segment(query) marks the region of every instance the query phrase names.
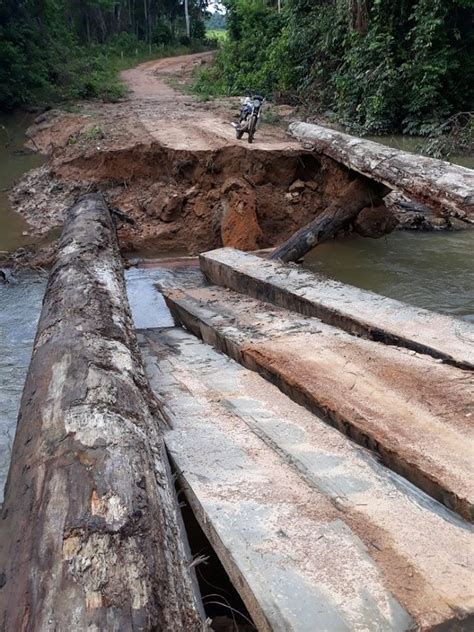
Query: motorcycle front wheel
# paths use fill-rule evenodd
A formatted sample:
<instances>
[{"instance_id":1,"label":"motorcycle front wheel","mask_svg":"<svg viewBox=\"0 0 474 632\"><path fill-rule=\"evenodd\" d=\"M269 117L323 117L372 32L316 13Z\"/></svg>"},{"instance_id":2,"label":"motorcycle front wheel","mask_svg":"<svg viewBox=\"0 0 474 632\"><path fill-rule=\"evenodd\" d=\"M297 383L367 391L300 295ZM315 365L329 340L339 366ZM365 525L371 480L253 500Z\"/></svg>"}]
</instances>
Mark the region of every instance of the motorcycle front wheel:
<instances>
[{"instance_id":1,"label":"motorcycle front wheel","mask_svg":"<svg viewBox=\"0 0 474 632\"><path fill-rule=\"evenodd\" d=\"M248 142L249 144L253 143L254 136L255 134L257 121L257 117L254 115L250 118L248 126Z\"/></svg>"}]
</instances>

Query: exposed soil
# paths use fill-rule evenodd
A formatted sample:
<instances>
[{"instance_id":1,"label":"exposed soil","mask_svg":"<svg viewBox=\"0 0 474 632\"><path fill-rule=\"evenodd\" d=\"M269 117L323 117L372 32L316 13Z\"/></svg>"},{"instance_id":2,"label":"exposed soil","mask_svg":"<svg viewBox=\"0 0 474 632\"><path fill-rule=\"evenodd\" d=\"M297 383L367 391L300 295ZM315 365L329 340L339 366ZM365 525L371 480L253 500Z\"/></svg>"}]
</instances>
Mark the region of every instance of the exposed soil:
<instances>
[{"instance_id":1,"label":"exposed soil","mask_svg":"<svg viewBox=\"0 0 474 632\"><path fill-rule=\"evenodd\" d=\"M32 147L51 156L46 165L29 173L14 189L11 196L13 207L27 220L38 237L47 235L51 229L62 224L67 207L80 195L91 190L102 190L111 205L129 216L136 223L120 223L119 236L123 251L154 255L173 251L191 254L225 244L247 249L269 247L283 240L303 224L309 221L342 191L349 178L347 170L328 158L316 158L286 135L286 126L262 124L253 145L237 140L231 123L239 111L239 99L234 98L204 103L176 88L188 82L195 67L210 62L212 52L150 62L124 72L123 77L130 88L129 98L117 104L89 103L79 104L80 114L51 111L39 117L28 132ZM289 111L281 107L281 122Z\"/></svg>"}]
</instances>

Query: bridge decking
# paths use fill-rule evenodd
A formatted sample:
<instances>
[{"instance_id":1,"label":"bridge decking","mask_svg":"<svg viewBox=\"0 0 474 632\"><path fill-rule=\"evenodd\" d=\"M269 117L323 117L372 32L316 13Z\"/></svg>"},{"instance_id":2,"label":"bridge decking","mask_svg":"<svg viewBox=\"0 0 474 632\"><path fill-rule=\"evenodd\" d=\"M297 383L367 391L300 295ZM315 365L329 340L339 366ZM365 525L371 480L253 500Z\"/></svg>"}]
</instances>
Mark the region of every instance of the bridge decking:
<instances>
[{"instance_id":1,"label":"bridge decking","mask_svg":"<svg viewBox=\"0 0 474 632\"><path fill-rule=\"evenodd\" d=\"M420 351L461 367L474 369L474 332L471 324L407 304L317 275L298 266L287 265L229 248L224 248L200 255L201 269L214 284L226 287L298 312L308 316L313 316L354 334Z\"/></svg>"},{"instance_id":2,"label":"bridge decking","mask_svg":"<svg viewBox=\"0 0 474 632\"><path fill-rule=\"evenodd\" d=\"M165 298L172 311L187 328L246 366L261 373L293 399L315 412L324 414L331 423L363 445L375 450L385 463L438 499L468 518L473 518L474 485L471 477L473 428L471 418L474 377L471 372L440 364L431 358L405 349L358 338L311 317L305 317L222 288L206 287L197 289L175 290L163 289Z\"/></svg>"},{"instance_id":3,"label":"bridge decking","mask_svg":"<svg viewBox=\"0 0 474 632\"><path fill-rule=\"evenodd\" d=\"M148 378L172 428L164 437L195 513L260 630L394 630L471 629L474 616L472 506L472 373L465 365L471 351L463 337L451 356L439 337L425 355L410 349L409 331L405 329L406 346L395 346L389 334L378 341L370 339L373 326L351 333L317 319L251 297L264 289L267 299L278 303L286 282L301 274L300 288L311 289L311 274L289 265L273 277L264 260L223 250L201 256L201 266L218 284L239 286L240 293L211 284L194 266L156 270L155 280L177 322L187 327L140 330L140 342ZM405 308L412 318L406 321L415 333L421 330L415 314L434 328L438 317L447 335L456 336L455 326L470 334L470 326L387 299L378 331L389 331L404 319L390 318L390 307ZM239 255L263 263L261 280L254 282L255 272L243 274ZM353 317L350 287L338 284L346 297L337 313ZM441 501L461 514L453 513L437 501ZM357 445L346 434L369 448ZM371 295L369 306L379 297Z\"/></svg>"},{"instance_id":4,"label":"bridge decking","mask_svg":"<svg viewBox=\"0 0 474 632\"><path fill-rule=\"evenodd\" d=\"M195 514L247 605L259 630L341 631L430 629L443 622L456 620L458 611L466 614L472 606L469 595L471 574L466 565L471 537L466 523L380 464L376 458L294 402L260 376L218 352L181 328L141 330L139 338L148 378L172 428L164 437Z\"/></svg>"}]
</instances>

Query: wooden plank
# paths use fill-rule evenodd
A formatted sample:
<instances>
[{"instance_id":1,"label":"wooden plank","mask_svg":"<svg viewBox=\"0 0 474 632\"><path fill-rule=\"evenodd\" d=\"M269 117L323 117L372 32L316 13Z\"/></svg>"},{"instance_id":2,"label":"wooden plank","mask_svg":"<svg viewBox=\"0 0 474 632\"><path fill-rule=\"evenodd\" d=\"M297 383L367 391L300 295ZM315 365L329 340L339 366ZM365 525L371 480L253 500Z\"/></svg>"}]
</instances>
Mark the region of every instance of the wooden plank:
<instances>
[{"instance_id":1,"label":"wooden plank","mask_svg":"<svg viewBox=\"0 0 474 632\"><path fill-rule=\"evenodd\" d=\"M158 417L152 416L152 400L142 366L126 297L123 270L114 227L102 196L88 195L70 209L50 275L23 396L2 513L0 544L0 629L7 631L126 630L201 631L203 626L193 588L191 574L162 435L158 431Z\"/></svg>"},{"instance_id":2,"label":"wooden plank","mask_svg":"<svg viewBox=\"0 0 474 632\"><path fill-rule=\"evenodd\" d=\"M472 521L474 512L474 485L471 474L473 449L472 400L474 377L472 373L439 363L431 358L397 347L384 345L352 336L313 318L301 316L215 286L184 291L164 289L165 298L174 316L191 331L246 366L261 373L296 401L325 416L328 421L359 442L377 452L386 464L432 496Z\"/></svg>"},{"instance_id":3,"label":"wooden plank","mask_svg":"<svg viewBox=\"0 0 474 632\"><path fill-rule=\"evenodd\" d=\"M474 369L474 325L470 323L416 307L315 274L299 266L287 265L228 248L223 248L203 254L200 258L201 269L212 282L306 315L317 317L329 324L342 328L351 333L383 342L407 347L421 353L425 353L462 368Z\"/></svg>"},{"instance_id":4,"label":"wooden plank","mask_svg":"<svg viewBox=\"0 0 474 632\"><path fill-rule=\"evenodd\" d=\"M182 329L141 331L140 342L149 380L173 428L164 438L185 484L187 495L201 524L216 549L260 630L288 631L353 630L439 629L468 629L473 622L472 571L473 536L471 526L382 466L374 457L282 394L275 386L206 345Z\"/></svg>"},{"instance_id":5,"label":"wooden plank","mask_svg":"<svg viewBox=\"0 0 474 632\"><path fill-rule=\"evenodd\" d=\"M431 207L445 209L454 213L474 218L474 170L439 160L403 151L317 125L299 122L290 124L290 131L297 140L319 153L326 155L358 172Z\"/></svg>"}]
</instances>

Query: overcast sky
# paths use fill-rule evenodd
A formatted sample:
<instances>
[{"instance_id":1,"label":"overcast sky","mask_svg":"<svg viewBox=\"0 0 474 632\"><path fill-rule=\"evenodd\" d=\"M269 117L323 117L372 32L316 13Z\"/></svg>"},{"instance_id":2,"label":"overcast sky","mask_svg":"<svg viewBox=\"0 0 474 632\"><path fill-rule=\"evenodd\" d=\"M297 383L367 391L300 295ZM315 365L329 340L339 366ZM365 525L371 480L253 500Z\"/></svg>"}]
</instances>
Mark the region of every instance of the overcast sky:
<instances>
[{"instance_id":1,"label":"overcast sky","mask_svg":"<svg viewBox=\"0 0 474 632\"><path fill-rule=\"evenodd\" d=\"M225 10L221 3L219 2L212 2L214 3L210 4L208 8L210 12L214 12L217 10L221 12L225 12Z\"/></svg>"}]
</instances>

